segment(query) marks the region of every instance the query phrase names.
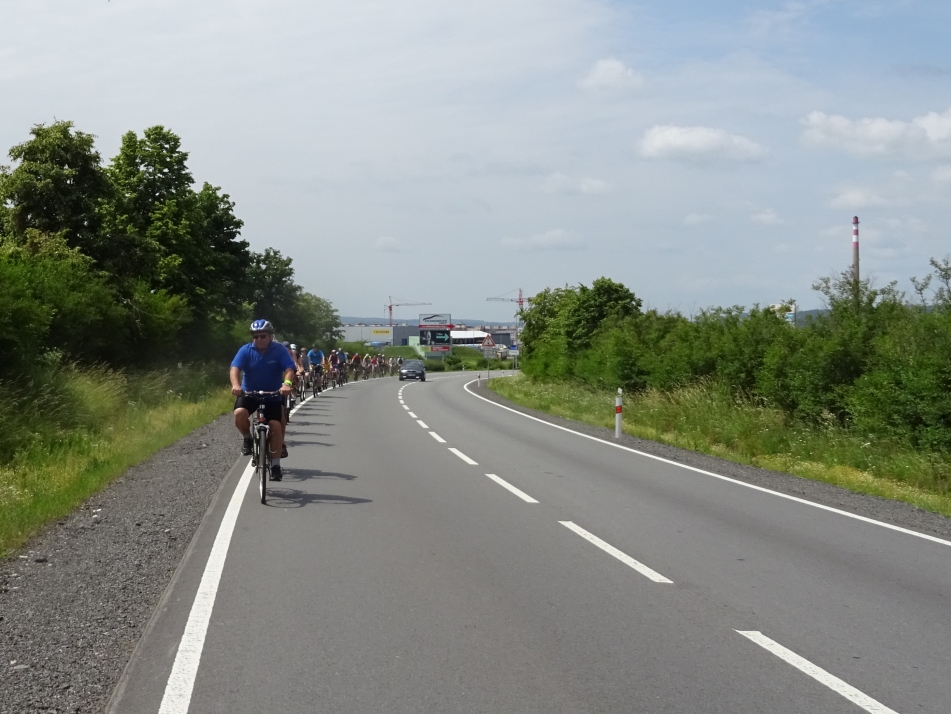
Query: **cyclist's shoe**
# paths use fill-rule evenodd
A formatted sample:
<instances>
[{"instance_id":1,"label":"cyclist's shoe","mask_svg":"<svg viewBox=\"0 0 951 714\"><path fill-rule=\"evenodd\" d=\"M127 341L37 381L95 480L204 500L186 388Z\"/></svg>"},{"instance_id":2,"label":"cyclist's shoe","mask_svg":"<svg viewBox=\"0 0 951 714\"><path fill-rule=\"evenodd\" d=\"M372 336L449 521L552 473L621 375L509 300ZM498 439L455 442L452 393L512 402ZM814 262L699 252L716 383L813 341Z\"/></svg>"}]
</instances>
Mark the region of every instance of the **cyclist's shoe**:
<instances>
[{"instance_id":1,"label":"cyclist's shoe","mask_svg":"<svg viewBox=\"0 0 951 714\"><path fill-rule=\"evenodd\" d=\"M271 481L282 481L282 467L277 465L271 466Z\"/></svg>"},{"instance_id":2,"label":"cyclist's shoe","mask_svg":"<svg viewBox=\"0 0 951 714\"><path fill-rule=\"evenodd\" d=\"M251 437L244 438L241 450L241 454L245 456L251 455L253 451L253 441Z\"/></svg>"},{"instance_id":3,"label":"cyclist's shoe","mask_svg":"<svg viewBox=\"0 0 951 714\"><path fill-rule=\"evenodd\" d=\"M282 444L282 449L281 458L287 458L289 457L287 448L286 444Z\"/></svg>"}]
</instances>

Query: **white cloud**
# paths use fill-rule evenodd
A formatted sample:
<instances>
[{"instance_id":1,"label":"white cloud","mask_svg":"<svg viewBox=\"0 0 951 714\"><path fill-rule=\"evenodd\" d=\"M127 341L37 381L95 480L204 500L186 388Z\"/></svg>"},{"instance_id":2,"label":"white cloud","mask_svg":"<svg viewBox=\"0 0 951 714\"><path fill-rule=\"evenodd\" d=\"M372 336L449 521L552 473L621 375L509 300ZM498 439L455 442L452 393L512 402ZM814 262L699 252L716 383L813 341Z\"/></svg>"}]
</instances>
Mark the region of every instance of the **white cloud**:
<instances>
[{"instance_id":1,"label":"white cloud","mask_svg":"<svg viewBox=\"0 0 951 714\"><path fill-rule=\"evenodd\" d=\"M607 182L594 178L586 177L581 179L580 188L582 194L593 195L597 195L609 193L610 188Z\"/></svg>"},{"instance_id":2,"label":"white cloud","mask_svg":"<svg viewBox=\"0 0 951 714\"><path fill-rule=\"evenodd\" d=\"M711 214L706 214L690 213L685 216L683 220L683 225L688 226L694 226L708 223L714 220L714 216Z\"/></svg>"},{"instance_id":3,"label":"white cloud","mask_svg":"<svg viewBox=\"0 0 951 714\"><path fill-rule=\"evenodd\" d=\"M942 113L931 112L908 121L871 118L853 120L841 115L828 115L819 111L813 111L800 121L804 127L802 138L806 145L835 149L861 156L887 156L894 155L912 158L931 158L937 156L951 155L951 108Z\"/></svg>"},{"instance_id":4,"label":"white cloud","mask_svg":"<svg viewBox=\"0 0 951 714\"><path fill-rule=\"evenodd\" d=\"M866 208L881 208L889 205L893 202L884 197L867 188L850 188L842 191L828 203L829 207L836 209L855 210Z\"/></svg>"},{"instance_id":5,"label":"white cloud","mask_svg":"<svg viewBox=\"0 0 951 714\"><path fill-rule=\"evenodd\" d=\"M951 165L944 165L936 168L932 173L932 179L941 182L947 182L951 181Z\"/></svg>"},{"instance_id":6,"label":"white cloud","mask_svg":"<svg viewBox=\"0 0 951 714\"><path fill-rule=\"evenodd\" d=\"M547 177L541 186L541 190L546 193L575 194L596 195L610 193L610 187L608 183L599 179L586 177L577 182L561 172L557 172Z\"/></svg>"},{"instance_id":7,"label":"white cloud","mask_svg":"<svg viewBox=\"0 0 951 714\"><path fill-rule=\"evenodd\" d=\"M592 90L616 90L633 89L639 87L643 84L643 77L617 59L600 59L591 69L586 77L578 83L581 88Z\"/></svg>"},{"instance_id":8,"label":"white cloud","mask_svg":"<svg viewBox=\"0 0 951 714\"><path fill-rule=\"evenodd\" d=\"M536 234L527 238L518 238L506 237L502 239L501 244L504 248L527 251L552 250L582 250L586 247L583 239L562 229L555 229L544 233Z\"/></svg>"},{"instance_id":9,"label":"white cloud","mask_svg":"<svg viewBox=\"0 0 951 714\"><path fill-rule=\"evenodd\" d=\"M706 160L755 161L764 157L766 152L762 146L742 136L729 134L722 129L703 127L685 127L670 125L656 125L646 132L641 143L641 150L644 157L689 160Z\"/></svg>"},{"instance_id":10,"label":"white cloud","mask_svg":"<svg viewBox=\"0 0 951 714\"><path fill-rule=\"evenodd\" d=\"M781 224L783 221L771 207L764 210L756 212L750 215L750 221L764 225L774 225Z\"/></svg>"},{"instance_id":11,"label":"white cloud","mask_svg":"<svg viewBox=\"0 0 951 714\"><path fill-rule=\"evenodd\" d=\"M891 229L897 231L905 232L924 233L928 231L928 225L922 220L916 217L910 216L902 218L893 218L886 220L886 225Z\"/></svg>"},{"instance_id":12,"label":"white cloud","mask_svg":"<svg viewBox=\"0 0 951 714\"><path fill-rule=\"evenodd\" d=\"M761 10L755 13L751 18L755 32L765 35L788 30L798 21L806 17L808 8L802 2L788 2L779 10Z\"/></svg>"},{"instance_id":13,"label":"white cloud","mask_svg":"<svg viewBox=\"0 0 951 714\"><path fill-rule=\"evenodd\" d=\"M408 251L409 247L401 240L391 236L381 236L374 242L373 249L378 252L395 253Z\"/></svg>"},{"instance_id":14,"label":"white cloud","mask_svg":"<svg viewBox=\"0 0 951 714\"><path fill-rule=\"evenodd\" d=\"M547 177L541 186L541 190L546 193L568 193L572 192L573 186L571 179L567 175L557 172Z\"/></svg>"}]
</instances>

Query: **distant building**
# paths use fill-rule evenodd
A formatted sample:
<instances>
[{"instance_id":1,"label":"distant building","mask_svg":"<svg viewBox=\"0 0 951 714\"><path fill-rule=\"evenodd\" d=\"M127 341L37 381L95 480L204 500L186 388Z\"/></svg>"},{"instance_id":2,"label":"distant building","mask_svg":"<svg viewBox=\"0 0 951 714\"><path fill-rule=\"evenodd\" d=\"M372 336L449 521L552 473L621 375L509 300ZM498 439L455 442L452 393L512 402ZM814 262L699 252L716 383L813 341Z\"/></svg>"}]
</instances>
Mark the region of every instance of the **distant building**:
<instances>
[{"instance_id":1,"label":"distant building","mask_svg":"<svg viewBox=\"0 0 951 714\"><path fill-rule=\"evenodd\" d=\"M381 345L407 345L410 337L419 335L419 328L415 325L395 325L391 326L379 325L353 324L355 325L343 325L341 329L344 334L343 340L347 342L364 342L368 344L375 343Z\"/></svg>"}]
</instances>

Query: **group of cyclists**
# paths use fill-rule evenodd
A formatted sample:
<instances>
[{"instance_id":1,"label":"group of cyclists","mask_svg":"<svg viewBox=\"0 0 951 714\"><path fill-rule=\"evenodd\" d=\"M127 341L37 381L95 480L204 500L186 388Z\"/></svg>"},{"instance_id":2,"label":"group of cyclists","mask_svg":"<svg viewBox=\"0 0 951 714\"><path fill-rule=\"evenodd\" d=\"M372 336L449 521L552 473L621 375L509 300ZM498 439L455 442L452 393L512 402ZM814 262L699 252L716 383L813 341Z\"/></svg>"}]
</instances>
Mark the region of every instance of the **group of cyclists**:
<instances>
[{"instance_id":1,"label":"group of cyclists","mask_svg":"<svg viewBox=\"0 0 951 714\"><path fill-rule=\"evenodd\" d=\"M250 328L252 341L242 346L231 363L230 378L233 393L236 397L234 408L234 423L243 438L242 455L252 454L251 414L264 402L264 416L270 428L268 448L272 481L282 480L281 459L288 456L284 436L296 396L302 397L310 389L315 396L328 387L333 388L345 385L351 376L356 380L397 374L403 361L402 357L386 357L382 354L349 354L341 349L333 349L326 355L318 346L308 348L274 340L274 327L266 318L252 321ZM253 392L266 392L265 396L249 394Z\"/></svg>"}]
</instances>

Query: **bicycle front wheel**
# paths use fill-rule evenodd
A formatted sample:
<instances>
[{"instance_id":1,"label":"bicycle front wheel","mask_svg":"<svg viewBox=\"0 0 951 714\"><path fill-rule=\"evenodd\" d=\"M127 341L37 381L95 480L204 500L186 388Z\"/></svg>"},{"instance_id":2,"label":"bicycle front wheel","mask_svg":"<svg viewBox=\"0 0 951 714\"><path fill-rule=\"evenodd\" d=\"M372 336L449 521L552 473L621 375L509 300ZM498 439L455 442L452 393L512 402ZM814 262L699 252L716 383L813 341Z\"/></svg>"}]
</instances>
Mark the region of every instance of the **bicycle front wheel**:
<instances>
[{"instance_id":1,"label":"bicycle front wheel","mask_svg":"<svg viewBox=\"0 0 951 714\"><path fill-rule=\"evenodd\" d=\"M267 430L263 428L259 430L258 437L259 442L258 446L259 452L259 457L256 472L259 481L260 503L266 504L267 488L267 483L270 473L270 462L268 450L268 434Z\"/></svg>"}]
</instances>

